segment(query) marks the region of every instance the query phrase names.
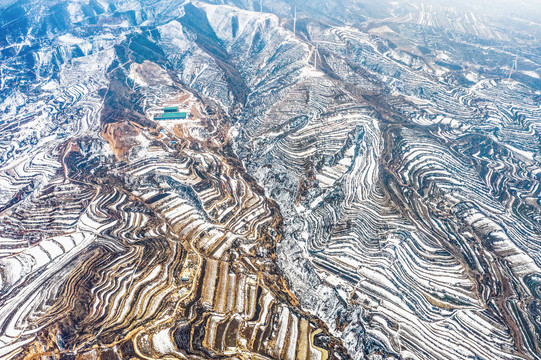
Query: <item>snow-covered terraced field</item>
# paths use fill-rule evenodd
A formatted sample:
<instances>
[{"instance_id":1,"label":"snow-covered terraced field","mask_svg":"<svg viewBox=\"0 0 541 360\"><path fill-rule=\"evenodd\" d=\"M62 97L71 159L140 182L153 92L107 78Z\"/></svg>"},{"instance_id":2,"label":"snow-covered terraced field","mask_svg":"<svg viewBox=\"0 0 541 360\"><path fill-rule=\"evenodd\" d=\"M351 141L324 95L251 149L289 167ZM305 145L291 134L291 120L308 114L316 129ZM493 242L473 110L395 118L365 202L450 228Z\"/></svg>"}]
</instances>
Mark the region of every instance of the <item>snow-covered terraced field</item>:
<instances>
[{"instance_id":1,"label":"snow-covered terraced field","mask_svg":"<svg viewBox=\"0 0 541 360\"><path fill-rule=\"evenodd\" d=\"M406 0L361 6L355 1L320 3L300 1L70 1L17 1L0 11L0 356L4 359L387 359L428 359L538 360L541 349L541 62L535 37L515 29L508 31L491 14ZM166 111L176 114L169 120L154 119Z\"/></svg>"}]
</instances>

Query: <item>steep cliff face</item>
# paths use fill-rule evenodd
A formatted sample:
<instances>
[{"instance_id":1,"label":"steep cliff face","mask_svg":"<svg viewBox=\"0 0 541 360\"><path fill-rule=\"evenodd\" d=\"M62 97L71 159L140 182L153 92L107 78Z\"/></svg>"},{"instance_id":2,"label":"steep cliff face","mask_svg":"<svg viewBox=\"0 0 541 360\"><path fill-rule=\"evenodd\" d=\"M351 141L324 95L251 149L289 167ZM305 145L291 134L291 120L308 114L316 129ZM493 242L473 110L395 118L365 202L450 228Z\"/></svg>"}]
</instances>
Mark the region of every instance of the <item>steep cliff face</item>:
<instances>
[{"instance_id":1,"label":"steep cliff face","mask_svg":"<svg viewBox=\"0 0 541 360\"><path fill-rule=\"evenodd\" d=\"M169 2L123 1L18 2L2 10L0 21L0 187L0 356L7 358L128 358L348 359L538 359L540 351L541 216L540 57L530 31L502 31L502 20L454 8L403 1L375 5L359 2L261 2ZM157 120L166 110L173 114L171 120Z\"/></svg>"}]
</instances>

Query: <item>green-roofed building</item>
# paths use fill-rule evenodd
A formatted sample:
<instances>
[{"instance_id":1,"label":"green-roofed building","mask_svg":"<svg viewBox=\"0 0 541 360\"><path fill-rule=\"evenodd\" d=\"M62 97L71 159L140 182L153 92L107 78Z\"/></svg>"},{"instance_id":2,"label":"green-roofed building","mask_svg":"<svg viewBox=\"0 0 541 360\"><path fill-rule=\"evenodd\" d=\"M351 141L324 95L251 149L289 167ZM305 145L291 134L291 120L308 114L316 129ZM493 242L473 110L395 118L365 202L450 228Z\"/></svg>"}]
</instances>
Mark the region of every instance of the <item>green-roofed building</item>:
<instances>
[{"instance_id":1,"label":"green-roofed building","mask_svg":"<svg viewBox=\"0 0 541 360\"><path fill-rule=\"evenodd\" d=\"M178 107L164 107L163 111L165 112L163 113L167 113L178 112Z\"/></svg>"},{"instance_id":2,"label":"green-roofed building","mask_svg":"<svg viewBox=\"0 0 541 360\"><path fill-rule=\"evenodd\" d=\"M156 120L169 120L182 119L186 119L187 117L187 113L185 112L164 112L164 113L154 118Z\"/></svg>"}]
</instances>

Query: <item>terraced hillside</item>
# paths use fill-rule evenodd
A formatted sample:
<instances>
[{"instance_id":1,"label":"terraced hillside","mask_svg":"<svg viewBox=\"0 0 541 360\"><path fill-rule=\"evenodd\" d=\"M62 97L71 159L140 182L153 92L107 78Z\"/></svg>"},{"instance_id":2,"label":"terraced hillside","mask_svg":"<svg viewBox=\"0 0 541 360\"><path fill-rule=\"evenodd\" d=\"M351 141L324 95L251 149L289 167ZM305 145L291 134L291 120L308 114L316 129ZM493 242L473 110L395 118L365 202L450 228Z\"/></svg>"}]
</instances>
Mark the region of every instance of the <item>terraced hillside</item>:
<instances>
[{"instance_id":1,"label":"terraced hillside","mask_svg":"<svg viewBox=\"0 0 541 360\"><path fill-rule=\"evenodd\" d=\"M437 4L337 1L321 4L301 1L245 2L49 1L16 1L0 12L0 357L7 359L431 359L541 359L541 61L536 33L540 26L526 18L504 18ZM165 110L178 114L158 121Z\"/></svg>"}]
</instances>

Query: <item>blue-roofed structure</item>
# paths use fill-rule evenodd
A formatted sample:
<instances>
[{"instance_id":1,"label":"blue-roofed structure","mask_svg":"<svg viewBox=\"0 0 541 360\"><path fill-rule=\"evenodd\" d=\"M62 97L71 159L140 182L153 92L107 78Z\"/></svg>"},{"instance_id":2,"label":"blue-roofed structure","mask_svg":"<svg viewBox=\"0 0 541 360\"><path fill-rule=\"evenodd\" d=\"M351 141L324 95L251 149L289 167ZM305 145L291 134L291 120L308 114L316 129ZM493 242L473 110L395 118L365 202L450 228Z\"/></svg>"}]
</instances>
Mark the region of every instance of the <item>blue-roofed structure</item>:
<instances>
[{"instance_id":1,"label":"blue-roofed structure","mask_svg":"<svg viewBox=\"0 0 541 360\"><path fill-rule=\"evenodd\" d=\"M178 107L165 107L162 114L154 117L154 120L170 120L183 119L187 119L188 115L187 112L180 112L178 111Z\"/></svg>"}]
</instances>

